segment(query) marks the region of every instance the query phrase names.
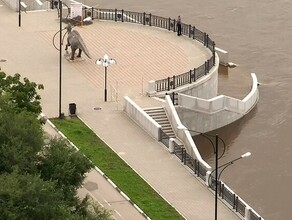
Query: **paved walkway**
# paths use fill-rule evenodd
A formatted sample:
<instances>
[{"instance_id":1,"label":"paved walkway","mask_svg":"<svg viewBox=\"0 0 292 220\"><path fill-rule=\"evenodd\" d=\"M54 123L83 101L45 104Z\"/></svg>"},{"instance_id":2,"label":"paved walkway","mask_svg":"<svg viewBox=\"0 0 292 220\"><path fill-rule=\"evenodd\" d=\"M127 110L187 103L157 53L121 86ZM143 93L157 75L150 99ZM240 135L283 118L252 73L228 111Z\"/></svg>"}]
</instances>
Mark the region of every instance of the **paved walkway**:
<instances>
[{"instance_id":1,"label":"paved walkway","mask_svg":"<svg viewBox=\"0 0 292 220\"><path fill-rule=\"evenodd\" d=\"M86 59L82 62L71 63L63 58L62 85L62 112L68 115L68 104L72 102L76 103L78 116L86 122L100 138L104 141L131 166L159 193L181 213L188 219L198 220L203 219L209 220L214 218L214 195L197 179L186 169L174 155L169 154L165 147L154 140L122 111L122 97L128 95L144 107L157 106L162 105L156 101L145 96L148 81L178 74L200 65L210 55L201 44L183 37L177 37L175 33L139 25L99 21L95 21L93 25L82 27L77 29L83 37L93 59ZM18 14L2 6L0 12L1 39L0 44L0 59L8 60L0 65L2 70L9 74L19 73L33 81L44 84L45 90L41 92L43 111L48 117L58 117L58 105L59 53L53 46L51 42L54 35L58 30L59 26L56 12L38 12L22 14L22 27L18 28ZM115 100L117 94L117 101L104 102L104 71L101 67L94 64L95 59L102 57L106 53L117 60L117 65L110 66L108 70L109 100ZM226 220L239 218L219 201L218 213L219 219ZM93 110L99 106L102 110Z\"/></svg>"},{"instance_id":2,"label":"paved walkway","mask_svg":"<svg viewBox=\"0 0 292 220\"><path fill-rule=\"evenodd\" d=\"M82 187L78 191L78 195L83 199L86 195L90 196L103 207L111 211L112 216L117 220L126 220L130 219L141 220L145 220L145 216L141 213L109 182L101 173L94 169L92 169L86 176ZM48 122L43 127L44 131L51 137L62 137Z\"/></svg>"}]
</instances>

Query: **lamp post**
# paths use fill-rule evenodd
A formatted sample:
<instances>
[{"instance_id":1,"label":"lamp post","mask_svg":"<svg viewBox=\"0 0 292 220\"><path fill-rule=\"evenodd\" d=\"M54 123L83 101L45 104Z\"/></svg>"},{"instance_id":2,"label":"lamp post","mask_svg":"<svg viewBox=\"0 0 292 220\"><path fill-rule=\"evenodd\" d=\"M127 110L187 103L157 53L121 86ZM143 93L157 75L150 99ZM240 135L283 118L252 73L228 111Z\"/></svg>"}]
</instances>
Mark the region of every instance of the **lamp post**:
<instances>
[{"instance_id":1,"label":"lamp post","mask_svg":"<svg viewBox=\"0 0 292 220\"><path fill-rule=\"evenodd\" d=\"M215 154L215 168L211 173L209 177L211 176L214 171L215 173L215 220L219 219L218 218L218 179L219 181L218 174L218 169L222 168L225 165L225 166L229 166L230 165L235 161L241 158L243 157L241 157L236 159L226 164L222 164L224 165L218 167L218 162L223 156L225 152L226 146L226 145L223 139L218 136L218 134L214 135L207 134L197 131L188 129L184 126L182 124L177 127L180 130L188 130L188 131L197 133L206 138L212 144L213 150ZM223 151L219 158L219 149L218 151L219 145L219 139L223 144ZM215 138L215 146L213 140L210 138ZM223 168L224 169L220 172L219 176L219 178L222 173L222 171L226 168ZM209 184L209 179L208 181Z\"/></svg>"},{"instance_id":2,"label":"lamp post","mask_svg":"<svg viewBox=\"0 0 292 220\"><path fill-rule=\"evenodd\" d=\"M222 172L228 167L234 163L234 162L243 158L249 157L251 154L252 153L248 152L239 157L228 162L218 167L218 159L216 154L216 165L215 169L211 172L209 178L213 175L211 174L215 172L215 185L216 183L215 190L215 220L217 220L217 213L218 215L217 207L218 191L217 192L218 183L220 179ZM223 168L220 172L218 177L218 170L220 169ZM218 146L217 144L216 146Z\"/></svg>"},{"instance_id":3,"label":"lamp post","mask_svg":"<svg viewBox=\"0 0 292 220\"><path fill-rule=\"evenodd\" d=\"M60 24L59 33L59 119L63 118L63 115L61 111L62 97L62 48L61 50L62 44L62 0L58 0L59 6L59 20Z\"/></svg>"},{"instance_id":4,"label":"lamp post","mask_svg":"<svg viewBox=\"0 0 292 220\"><path fill-rule=\"evenodd\" d=\"M20 28L21 26L21 0L19 0L18 3L18 24Z\"/></svg>"},{"instance_id":5,"label":"lamp post","mask_svg":"<svg viewBox=\"0 0 292 220\"><path fill-rule=\"evenodd\" d=\"M223 168L220 172L218 177L218 181L219 181L222 173L225 169L231 165L236 161L241 159L244 158L251 156L251 153L250 152L246 152L246 153L237 158L230 161L224 164L219 166L218 169Z\"/></svg>"},{"instance_id":6,"label":"lamp post","mask_svg":"<svg viewBox=\"0 0 292 220\"><path fill-rule=\"evenodd\" d=\"M96 64L99 65L103 65L105 69L105 81L104 96L104 101L107 102L107 68L110 64L114 64L117 62L114 59L110 58L109 57L106 53L103 58L98 58L100 59L96 60Z\"/></svg>"}]
</instances>

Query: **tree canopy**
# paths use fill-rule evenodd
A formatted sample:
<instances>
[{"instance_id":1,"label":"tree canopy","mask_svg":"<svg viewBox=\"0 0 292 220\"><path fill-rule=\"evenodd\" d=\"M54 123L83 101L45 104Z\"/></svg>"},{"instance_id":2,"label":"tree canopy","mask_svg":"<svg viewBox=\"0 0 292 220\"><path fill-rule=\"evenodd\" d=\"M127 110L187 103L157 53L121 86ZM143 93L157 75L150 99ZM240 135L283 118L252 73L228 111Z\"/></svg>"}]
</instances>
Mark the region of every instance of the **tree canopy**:
<instances>
[{"instance_id":1,"label":"tree canopy","mask_svg":"<svg viewBox=\"0 0 292 220\"><path fill-rule=\"evenodd\" d=\"M45 88L42 84L38 84L34 82L31 82L28 78L24 78L22 81L20 74L16 74L12 76L8 75L7 75L2 71L0 71L0 94L1 96L5 95L9 98L5 101L9 101L10 104L14 104L16 108L18 111L25 110L29 111L30 112L38 114L41 113L42 108L40 102L41 98L39 94L38 95L37 91Z\"/></svg>"},{"instance_id":2,"label":"tree canopy","mask_svg":"<svg viewBox=\"0 0 292 220\"><path fill-rule=\"evenodd\" d=\"M8 76L3 72L0 71L0 182L0 219L28 219L33 220L60 219L77 220L86 219L91 220L95 219L106 220L111 219L109 212L93 202L87 197L82 200L77 196L77 190L82 184L87 173L93 166L89 160L82 154L70 146L69 143L62 139L50 138L49 141L45 141L44 134L41 123L37 118L39 112L41 112L40 97L37 93L37 89L43 89L43 86L29 81L26 77L22 83L19 73L12 76Z\"/></svg>"}]
</instances>

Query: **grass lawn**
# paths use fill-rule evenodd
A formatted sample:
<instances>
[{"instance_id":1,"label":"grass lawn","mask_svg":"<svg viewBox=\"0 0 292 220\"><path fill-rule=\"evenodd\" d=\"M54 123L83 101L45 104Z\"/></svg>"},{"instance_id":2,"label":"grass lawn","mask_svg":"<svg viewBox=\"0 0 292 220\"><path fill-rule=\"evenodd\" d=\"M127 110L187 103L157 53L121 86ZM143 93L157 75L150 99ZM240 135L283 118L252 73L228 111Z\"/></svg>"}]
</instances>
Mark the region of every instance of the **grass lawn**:
<instances>
[{"instance_id":1,"label":"grass lawn","mask_svg":"<svg viewBox=\"0 0 292 220\"><path fill-rule=\"evenodd\" d=\"M138 205L151 219L157 219L159 220L168 219L166 220L185 219L172 207L159 195L122 160L92 131L81 121L77 118L68 118L63 120L57 119L51 119L54 125L71 141L80 149L80 151L93 161L94 165L98 167L126 194L130 197L132 201Z\"/></svg>"}]
</instances>

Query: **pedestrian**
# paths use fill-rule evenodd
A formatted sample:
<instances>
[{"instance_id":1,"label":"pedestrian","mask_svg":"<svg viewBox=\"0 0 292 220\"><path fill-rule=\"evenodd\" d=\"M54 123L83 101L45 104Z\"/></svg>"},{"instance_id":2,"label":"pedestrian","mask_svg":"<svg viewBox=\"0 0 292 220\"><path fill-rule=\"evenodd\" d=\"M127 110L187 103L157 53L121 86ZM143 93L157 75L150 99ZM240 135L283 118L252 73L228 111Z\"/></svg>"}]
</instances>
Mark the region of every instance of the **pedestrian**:
<instances>
[{"instance_id":1,"label":"pedestrian","mask_svg":"<svg viewBox=\"0 0 292 220\"><path fill-rule=\"evenodd\" d=\"M181 26L181 18L182 17L178 16L177 23L177 35L180 36L181 34L182 27Z\"/></svg>"}]
</instances>

